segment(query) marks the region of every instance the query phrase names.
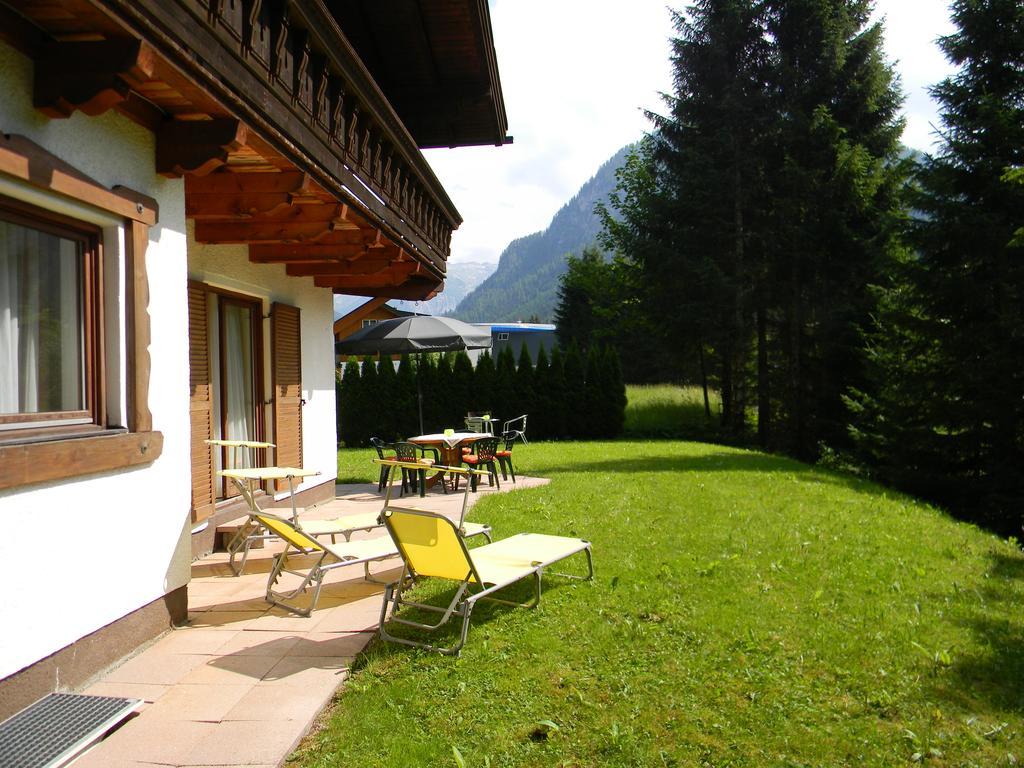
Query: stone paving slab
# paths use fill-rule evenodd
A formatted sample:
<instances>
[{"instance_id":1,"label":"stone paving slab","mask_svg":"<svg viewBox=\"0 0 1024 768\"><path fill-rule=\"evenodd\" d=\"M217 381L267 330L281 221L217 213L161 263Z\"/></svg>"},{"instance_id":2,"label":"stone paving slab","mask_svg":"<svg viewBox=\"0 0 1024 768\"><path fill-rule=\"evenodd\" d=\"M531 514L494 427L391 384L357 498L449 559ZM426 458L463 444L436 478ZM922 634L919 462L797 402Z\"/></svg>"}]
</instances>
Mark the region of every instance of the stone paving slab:
<instances>
[{"instance_id":1,"label":"stone paving slab","mask_svg":"<svg viewBox=\"0 0 1024 768\"><path fill-rule=\"evenodd\" d=\"M215 553L194 563L189 588L189 625L169 632L89 685L84 693L137 698L145 702L140 712L75 762L75 768L123 768L164 766L273 768L282 765L347 678L356 655L374 638L378 626L383 586L364 581L362 568L335 568L325 580L316 612L306 619L264 601L269 565L282 544L272 542L251 552L243 576L233 576L226 553ZM306 510L299 519L314 520L379 511L383 501L374 484L338 486L335 500ZM459 517L464 494L432 491L424 499L410 494L396 502ZM375 579L397 579L399 572L396 560L370 566ZM519 477L517 484L503 483L500 492L546 484L547 480ZM498 490L482 485L469 504ZM354 539L387 534L373 531L353 535Z\"/></svg>"}]
</instances>

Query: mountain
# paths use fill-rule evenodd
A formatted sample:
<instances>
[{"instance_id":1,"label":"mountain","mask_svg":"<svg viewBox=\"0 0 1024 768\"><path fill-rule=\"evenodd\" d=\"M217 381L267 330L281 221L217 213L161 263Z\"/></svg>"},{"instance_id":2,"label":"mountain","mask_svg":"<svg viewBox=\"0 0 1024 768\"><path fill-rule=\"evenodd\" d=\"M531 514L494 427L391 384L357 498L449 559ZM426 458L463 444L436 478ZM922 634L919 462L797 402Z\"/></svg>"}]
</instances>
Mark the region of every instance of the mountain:
<instances>
[{"instance_id":1,"label":"mountain","mask_svg":"<svg viewBox=\"0 0 1024 768\"><path fill-rule=\"evenodd\" d=\"M545 322L553 321L560 276L566 272L566 257L570 254L578 255L585 246L594 244L601 227L593 208L596 202L605 200L616 187L615 173L624 163L627 155L634 145L627 145L602 165L594 176L582 186L575 196L556 213L546 230L513 240L501 254L497 269L473 291L460 302L455 313L456 318L471 322L525 321L534 316Z\"/></svg>"},{"instance_id":2,"label":"mountain","mask_svg":"<svg viewBox=\"0 0 1024 768\"><path fill-rule=\"evenodd\" d=\"M414 301L392 300L387 303L397 309L425 314L452 316L458 303L493 272L496 265L492 263L472 262L448 263L444 291L429 301ZM367 296L335 295L334 300L334 310L335 320L367 301Z\"/></svg>"}]
</instances>

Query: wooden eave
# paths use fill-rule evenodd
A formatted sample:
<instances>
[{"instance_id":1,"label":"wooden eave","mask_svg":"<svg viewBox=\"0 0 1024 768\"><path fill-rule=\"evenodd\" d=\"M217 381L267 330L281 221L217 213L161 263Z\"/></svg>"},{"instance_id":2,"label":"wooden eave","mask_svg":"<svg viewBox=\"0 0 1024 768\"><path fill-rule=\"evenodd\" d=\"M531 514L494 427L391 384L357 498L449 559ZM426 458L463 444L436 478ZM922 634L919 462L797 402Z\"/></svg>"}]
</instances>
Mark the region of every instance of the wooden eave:
<instances>
[{"instance_id":1,"label":"wooden eave","mask_svg":"<svg viewBox=\"0 0 1024 768\"><path fill-rule=\"evenodd\" d=\"M113 109L156 132L156 172L184 178L186 215L195 221L195 238L202 243L246 243L253 263L286 263L289 274L308 276L337 292L400 298L428 298L442 287L452 232L462 220L398 116L320 0L294 0L282 5L261 0L1 0L0 36L35 60L34 103L40 111L56 119L81 111L92 116Z\"/></svg>"},{"instance_id":2,"label":"wooden eave","mask_svg":"<svg viewBox=\"0 0 1024 768\"><path fill-rule=\"evenodd\" d=\"M330 12L335 16L349 41L395 108L421 148L509 144L508 127L487 0L325 0Z\"/></svg>"}]
</instances>

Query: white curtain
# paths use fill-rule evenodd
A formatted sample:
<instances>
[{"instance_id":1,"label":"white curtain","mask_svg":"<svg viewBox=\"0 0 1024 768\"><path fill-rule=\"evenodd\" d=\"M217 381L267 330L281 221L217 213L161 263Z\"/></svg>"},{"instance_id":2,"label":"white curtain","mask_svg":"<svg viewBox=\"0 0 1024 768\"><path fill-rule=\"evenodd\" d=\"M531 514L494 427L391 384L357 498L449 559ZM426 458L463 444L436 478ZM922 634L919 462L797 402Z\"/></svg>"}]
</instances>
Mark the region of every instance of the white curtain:
<instances>
[{"instance_id":1,"label":"white curtain","mask_svg":"<svg viewBox=\"0 0 1024 768\"><path fill-rule=\"evenodd\" d=\"M77 242L13 223L0 221L0 413L11 414L84 409L83 325L81 315L81 251Z\"/></svg>"},{"instance_id":2,"label":"white curtain","mask_svg":"<svg viewBox=\"0 0 1024 768\"><path fill-rule=\"evenodd\" d=\"M232 440L252 440L254 435L253 413L252 344L250 310L234 305L223 306L223 320L225 324L224 342L225 346L224 352L226 388L226 401L223 405L227 433L226 438ZM239 451L238 456L240 466L251 466L249 451Z\"/></svg>"},{"instance_id":3,"label":"white curtain","mask_svg":"<svg viewBox=\"0 0 1024 768\"><path fill-rule=\"evenodd\" d=\"M17 245L14 241L17 228L0 221L0 413L10 414L19 412L19 369L19 304L20 282L17 261Z\"/></svg>"}]
</instances>

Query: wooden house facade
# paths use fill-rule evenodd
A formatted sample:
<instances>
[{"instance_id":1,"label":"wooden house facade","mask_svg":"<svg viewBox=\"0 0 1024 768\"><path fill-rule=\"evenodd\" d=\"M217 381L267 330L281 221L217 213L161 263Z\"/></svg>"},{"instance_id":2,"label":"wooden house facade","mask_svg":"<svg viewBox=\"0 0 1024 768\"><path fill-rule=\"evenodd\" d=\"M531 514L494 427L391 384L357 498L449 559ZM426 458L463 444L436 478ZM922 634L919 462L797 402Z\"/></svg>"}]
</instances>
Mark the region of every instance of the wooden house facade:
<instances>
[{"instance_id":1,"label":"wooden house facade","mask_svg":"<svg viewBox=\"0 0 1024 768\"><path fill-rule=\"evenodd\" d=\"M185 616L192 556L210 548L216 521L238 513L237 501L216 474L226 458L206 445L207 438L261 439L277 445L258 460L320 470L299 488L302 504L332 497L335 478L333 293L349 293L382 298L427 299L442 288L452 233L462 220L420 149L509 142L486 0L289 0L0 0L0 279L0 552L11 573L32 573L28 589L12 590L0 605L0 624L33 629L0 637L0 718L49 691L73 688ZM280 500L279 488L266 487L266 501Z\"/></svg>"}]
</instances>

